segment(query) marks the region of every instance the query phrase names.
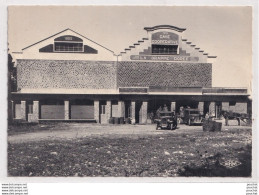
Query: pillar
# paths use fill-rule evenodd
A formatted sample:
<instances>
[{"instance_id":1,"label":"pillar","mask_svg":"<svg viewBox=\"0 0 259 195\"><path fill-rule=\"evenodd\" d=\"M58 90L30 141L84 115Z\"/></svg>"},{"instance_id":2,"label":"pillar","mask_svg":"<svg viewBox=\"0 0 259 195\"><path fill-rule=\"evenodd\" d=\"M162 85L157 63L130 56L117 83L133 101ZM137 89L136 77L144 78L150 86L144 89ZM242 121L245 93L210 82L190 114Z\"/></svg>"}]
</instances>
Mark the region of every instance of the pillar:
<instances>
[{"instance_id":1,"label":"pillar","mask_svg":"<svg viewBox=\"0 0 259 195\"><path fill-rule=\"evenodd\" d=\"M26 120L26 101L21 101L21 118L22 120Z\"/></svg>"},{"instance_id":2,"label":"pillar","mask_svg":"<svg viewBox=\"0 0 259 195\"><path fill-rule=\"evenodd\" d=\"M109 121L109 120L111 117L111 101L110 100L106 102L106 119L108 123Z\"/></svg>"},{"instance_id":3,"label":"pillar","mask_svg":"<svg viewBox=\"0 0 259 195\"><path fill-rule=\"evenodd\" d=\"M99 122L99 102L100 101L96 100L94 102L94 119L95 119L98 124Z\"/></svg>"},{"instance_id":4,"label":"pillar","mask_svg":"<svg viewBox=\"0 0 259 195\"><path fill-rule=\"evenodd\" d=\"M142 124L146 124L147 122L147 116L148 102L142 102L141 111L140 116L141 114L140 123Z\"/></svg>"},{"instance_id":5,"label":"pillar","mask_svg":"<svg viewBox=\"0 0 259 195\"><path fill-rule=\"evenodd\" d=\"M198 107L199 110L201 115L204 115L204 102L199 102Z\"/></svg>"},{"instance_id":6,"label":"pillar","mask_svg":"<svg viewBox=\"0 0 259 195\"><path fill-rule=\"evenodd\" d=\"M124 101L118 101L118 116L121 117L125 117L125 105Z\"/></svg>"},{"instance_id":7,"label":"pillar","mask_svg":"<svg viewBox=\"0 0 259 195\"><path fill-rule=\"evenodd\" d=\"M209 112L210 116L215 116L215 102L210 102L209 108Z\"/></svg>"},{"instance_id":8,"label":"pillar","mask_svg":"<svg viewBox=\"0 0 259 195\"><path fill-rule=\"evenodd\" d=\"M171 110L169 111L173 112L174 111L175 113L176 107L176 102L171 102Z\"/></svg>"},{"instance_id":9,"label":"pillar","mask_svg":"<svg viewBox=\"0 0 259 195\"><path fill-rule=\"evenodd\" d=\"M135 107L136 103L137 102L133 101L131 103L131 123L134 124L135 124L136 121L135 116Z\"/></svg>"},{"instance_id":10,"label":"pillar","mask_svg":"<svg viewBox=\"0 0 259 195\"><path fill-rule=\"evenodd\" d=\"M33 116L32 114L31 122L38 122L39 118L39 101L33 101Z\"/></svg>"},{"instance_id":11,"label":"pillar","mask_svg":"<svg viewBox=\"0 0 259 195\"><path fill-rule=\"evenodd\" d=\"M125 102L123 100L122 105L122 117L126 118L125 117Z\"/></svg>"},{"instance_id":12,"label":"pillar","mask_svg":"<svg viewBox=\"0 0 259 195\"><path fill-rule=\"evenodd\" d=\"M248 117L252 117L252 101L250 100L248 100L247 105L247 114L250 116Z\"/></svg>"},{"instance_id":13,"label":"pillar","mask_svg":"<svg viewBox=\"0 0 259 195\"><path fill-rule=\"evenodd\" d=\"M69 113L70 109L69 108L69 101L64 101L64 113L65 117L64 115L65 119L65 120L69 120L70 111Z\"/></svg>"},{"instance_id":14,"label":"pillar","mask_svg":"<svg viewBox=\"0 0 259 195\"><path fill-rule=\"evenodd\" d=\"M15 106L14 101L11 101L11 118L8 120L12 121L15 117Z\"/></svg>"}]
</instances>

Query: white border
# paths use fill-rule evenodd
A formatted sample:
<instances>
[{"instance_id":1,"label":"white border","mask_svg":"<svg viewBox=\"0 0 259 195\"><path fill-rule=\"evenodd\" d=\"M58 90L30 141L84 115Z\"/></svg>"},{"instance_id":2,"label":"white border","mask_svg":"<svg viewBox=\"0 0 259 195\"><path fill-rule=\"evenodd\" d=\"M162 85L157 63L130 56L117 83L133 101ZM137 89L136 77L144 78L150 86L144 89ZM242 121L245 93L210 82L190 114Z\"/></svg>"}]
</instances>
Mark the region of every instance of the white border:
<instances>
[{"instance_id":1,"label":"white border","mask_svg":"<svg viewBox=\"0 0 259 195\"><path fill-rule=\"evenodd\" d=\"M2 127L0 131L0 156L1 160L0 169L0 176L1 182L15 183L20 182L88 182L94 183L99 182L116 182L120 183L127 182L133 183L138 182L258 182L258 158L256 153L258 146L257 140L259 140L257 131L258 123L258 67L258 4L257 0L229 0L225 1L207 0L188 0L184 1L178 0L169 0L165 1L155 0L148 1L140 0L128 0L124 1L116 0L112 0L108 3L104 0L91 0L87 1L81 0L76 1L76 6L89 5L118 5L122 6L129 5L131 6L136 5L141 5L148 6L152 5L161 6L171 6L175 5L180 6L244 6L253 6L253 74L253 116L254 120L253 125L253 171L252 178L201 178L197 177L193 178L70 178L58 178L50 177L52 178L40 177L36 178L20 177L6 177L7 173L7 152L6 154L7 144L7 101L7 6L10 5L75 5L75 1L71 0L38 0L34 1L30 0L11 0L7 1L1 0L0 9L0 21L1 19L0 38L1 65L0 67L1 77L0 88L1 92L0 99L1 118L0 120Z\"/></svg>"}]
</instances>

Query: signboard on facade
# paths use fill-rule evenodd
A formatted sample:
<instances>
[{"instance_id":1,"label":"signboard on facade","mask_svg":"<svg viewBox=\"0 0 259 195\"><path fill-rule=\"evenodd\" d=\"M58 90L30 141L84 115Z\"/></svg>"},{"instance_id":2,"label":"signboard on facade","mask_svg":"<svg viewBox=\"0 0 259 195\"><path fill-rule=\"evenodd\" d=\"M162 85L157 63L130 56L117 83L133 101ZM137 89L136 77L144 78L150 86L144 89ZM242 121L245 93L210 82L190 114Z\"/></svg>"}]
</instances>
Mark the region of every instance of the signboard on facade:
<instances>
[{"instance_id":1,"label":"signboard on facade","mask_svg":"<svg viewBox=\"0 0 259 195\"><path fill-rule=\"evenodd\" d=\"M74 42L83 42L83 40L78 37L70 35L64 35L66 36L62 36L55 39L54 41L68 41L71 42L69 41Z\"/></svg>"},{"instance_id":2,"label":"signboard on facade","mask_svg":"<svg viewBox=\"0 0 259 195\"><path fill-rule=\"evenodd\" d=\"M195 61L195 62L199 61L199 57L182 56L176 56L160 55L131 55L130 58L132 60L139 60L156 61Z\"/></svg>"},{"instance_id":3,"label":"signboard on facade","mask_svg":"<svg viewBox=\"0 0 259 195\"><path fill-rule=\"evenodd\" d=\"M165 45L178 45L179 43L179 36L176 34L170 32L162 31L164 32L159 32L152 34L151 41L152 44Z\"/></svg>"}]
</instances>

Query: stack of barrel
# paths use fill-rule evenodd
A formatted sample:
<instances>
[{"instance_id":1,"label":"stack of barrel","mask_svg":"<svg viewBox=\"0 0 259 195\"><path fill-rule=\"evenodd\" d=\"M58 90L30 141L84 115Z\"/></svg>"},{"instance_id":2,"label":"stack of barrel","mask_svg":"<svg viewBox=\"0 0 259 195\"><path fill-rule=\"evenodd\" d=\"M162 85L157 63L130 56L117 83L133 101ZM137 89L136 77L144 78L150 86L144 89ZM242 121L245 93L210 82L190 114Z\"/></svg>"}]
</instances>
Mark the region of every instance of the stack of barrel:
<instances>
[{"instance_id":1,"label":"stack of barrel","mask_svg":"<svg viewBox=\"0 0 259 195\"><path fill-rule=\"evenodd\" d=\"M222 125L222 123L221 122L217 122L213 120L209 119L205 119L203 122L203 131L213 131L211 132L217 131L221 131Z\"/></svg>"},{"instance_id":2,"label":"stack of barrel","mask_svg":"<svg viewBox=\"0 0 259 195\"><path fill-rule=\"evenodd\" d=\"M110 124L124 124L124 117L111 117L109 121Z\"/></svg>"}]
</instances>

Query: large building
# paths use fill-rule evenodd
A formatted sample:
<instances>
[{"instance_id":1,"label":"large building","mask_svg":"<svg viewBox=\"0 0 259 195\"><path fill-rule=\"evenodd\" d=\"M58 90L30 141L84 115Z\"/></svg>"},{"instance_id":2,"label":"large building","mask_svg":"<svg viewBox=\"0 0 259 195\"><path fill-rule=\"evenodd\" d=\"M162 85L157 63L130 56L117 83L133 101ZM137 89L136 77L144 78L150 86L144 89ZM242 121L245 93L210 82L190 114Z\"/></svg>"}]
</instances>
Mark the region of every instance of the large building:
<instances>
[{"instance_id":1,"label":"large building","mask_svg":"<svg viewBox=\"0 0 259 195\"><path fill-rule=\"evenodd\" d=\"M130 118L133 123L145 124L150 122L150 114L155 112L160 107L166 105L169 110L179 112L180 107L198 108L202 114L209 113L219 118L221 110L232 110L236 112L251 114L251 102L248 97L247 88L213 88L212 83L212 66L216 56L211 56L196 45L181 36L186 29L165 25L146 27L147 36L127 48L117 56L107 48L70 29L65 30L24 48L21 52L13 53L17 70L17 91L11 93L12 111L13 119L34 122L49 120L68 121L93 121L104 124L109 122L111 117Z\"/></svg>"}]
</instances>

